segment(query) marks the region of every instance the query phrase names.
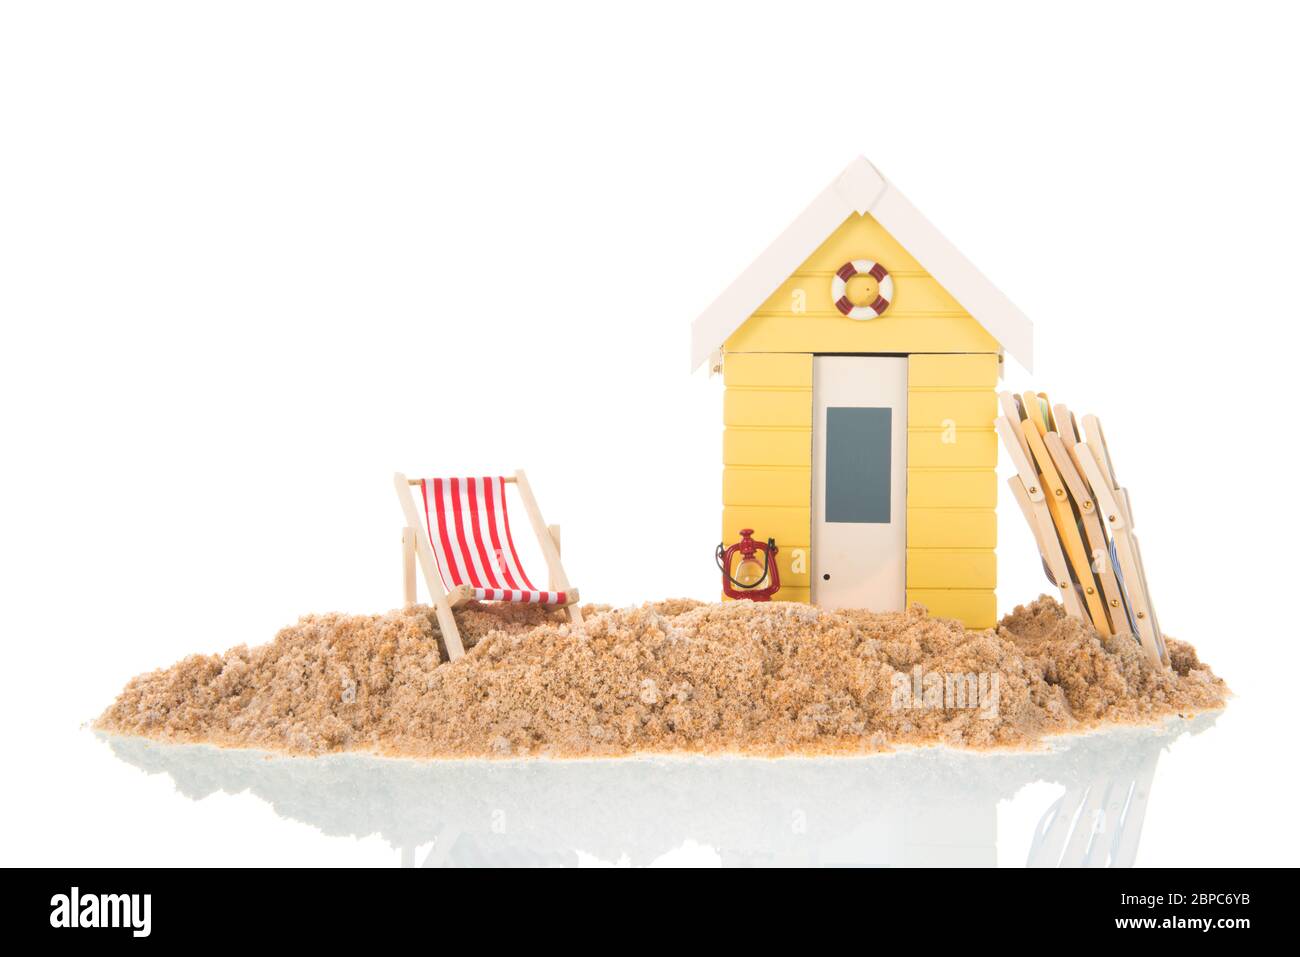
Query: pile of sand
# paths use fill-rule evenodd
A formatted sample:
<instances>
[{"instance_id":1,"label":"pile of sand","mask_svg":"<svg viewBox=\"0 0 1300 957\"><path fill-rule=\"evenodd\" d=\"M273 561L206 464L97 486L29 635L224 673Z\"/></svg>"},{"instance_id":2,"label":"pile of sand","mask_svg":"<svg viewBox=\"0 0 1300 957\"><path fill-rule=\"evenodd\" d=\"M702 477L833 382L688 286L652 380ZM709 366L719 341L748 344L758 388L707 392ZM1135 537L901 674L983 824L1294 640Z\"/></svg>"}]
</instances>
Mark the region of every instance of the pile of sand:
<instances>
[{"instance_id":1,"label":"pile of sand","mask_svg":"<svg viewBox=\"0 0 1300 957\"><path fill-rule=\"evenodd\" d=\"M309 753L359 749L406 756L585 756L678 751L774 754L878 751L900 744L938 743L973 748L1031 745L1046 734L1084 730L1105 723L1135 723L1220 708L1229 691L1187 644L1169 639L1172 670L1153 670L1132 637L1102 639L1045 596L1005 617L996 630L966 631L958 622L930 617L917 605L903 614L821 610L802 604L660 602L629 609L587 608L584 628L573 628L556 612L532 608L469 605L455 614L469 653L456 663L443 663L438 626L428 607L417 607L380 616L309 615L265 645L190 658L132 680L96 725L103 730L179 742L199 742Z\"/></svg>"}]
</instances>

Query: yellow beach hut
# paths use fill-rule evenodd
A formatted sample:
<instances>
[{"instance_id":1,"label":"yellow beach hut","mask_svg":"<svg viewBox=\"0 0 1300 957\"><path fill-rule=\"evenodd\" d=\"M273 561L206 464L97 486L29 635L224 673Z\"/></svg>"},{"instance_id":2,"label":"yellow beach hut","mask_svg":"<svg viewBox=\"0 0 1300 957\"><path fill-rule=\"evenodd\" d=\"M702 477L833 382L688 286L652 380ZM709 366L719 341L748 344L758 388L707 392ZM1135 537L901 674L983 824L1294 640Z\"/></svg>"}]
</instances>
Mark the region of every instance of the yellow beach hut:
<instances>
[{"instance_id":1,"label":"yellow beach hut","mask_svg":"<svg viewBox=\"0 0 1300 957\"><path fill-rule=\"evenodd\" d=\"M1032 324L863 157L852 163L692 325L691 368L706 364L725 381L721 531L724 543L736 542L742 529L753 529L755 540L775 539L781 588L773 597L834 607L900 610L913 600L977 629L996 621L997 385L1005 352L1032 368Z\"/></svg>"}]
</instances>

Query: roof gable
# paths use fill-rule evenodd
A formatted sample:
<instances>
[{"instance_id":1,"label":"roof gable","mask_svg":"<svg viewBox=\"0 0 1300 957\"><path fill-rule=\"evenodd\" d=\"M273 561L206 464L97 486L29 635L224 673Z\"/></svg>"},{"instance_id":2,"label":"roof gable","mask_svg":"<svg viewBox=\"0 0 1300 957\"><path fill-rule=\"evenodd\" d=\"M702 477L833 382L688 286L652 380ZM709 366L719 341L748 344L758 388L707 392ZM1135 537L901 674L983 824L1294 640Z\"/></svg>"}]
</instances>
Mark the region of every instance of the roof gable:
<instances>
[{"instance_id":1,"label":"roof gable","mask_svg":"<svg viewBox=\"0 0 1300 957\"><path fill-rule=\"evenodd\" d=\"M863 157L850 164L770 246L692 323L691 363L694 370L730 337L804 261L852 214L871 214L998 342L1028 370L1032 370L1033 329L1031 321L974 267L916 208Z\"/></svg>"}]
</instances>

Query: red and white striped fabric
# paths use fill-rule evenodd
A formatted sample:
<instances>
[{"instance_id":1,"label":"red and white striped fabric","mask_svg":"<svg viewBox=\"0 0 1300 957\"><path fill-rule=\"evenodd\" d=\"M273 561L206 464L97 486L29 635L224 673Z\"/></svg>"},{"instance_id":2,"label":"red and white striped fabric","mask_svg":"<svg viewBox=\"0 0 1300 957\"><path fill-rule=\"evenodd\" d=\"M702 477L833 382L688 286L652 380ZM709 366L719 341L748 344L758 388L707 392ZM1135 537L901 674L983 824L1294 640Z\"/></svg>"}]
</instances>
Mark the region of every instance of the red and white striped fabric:
<instances>
[{"instance_id":1,"label":"red and white striped fabric","mask_svg":"<svg viewBox=\"0 0 1300 957\"><path fill-rule=\"evenodd\" d=\"M425 478L420 483L428 531L442 579L448 590L463 585L472 587L477 600L560 605L566 604L566 592L536 590L523 570L510 531L505 494L505 480L501 477L473 477L469 478Z\"/></svg>"}]
</instances>

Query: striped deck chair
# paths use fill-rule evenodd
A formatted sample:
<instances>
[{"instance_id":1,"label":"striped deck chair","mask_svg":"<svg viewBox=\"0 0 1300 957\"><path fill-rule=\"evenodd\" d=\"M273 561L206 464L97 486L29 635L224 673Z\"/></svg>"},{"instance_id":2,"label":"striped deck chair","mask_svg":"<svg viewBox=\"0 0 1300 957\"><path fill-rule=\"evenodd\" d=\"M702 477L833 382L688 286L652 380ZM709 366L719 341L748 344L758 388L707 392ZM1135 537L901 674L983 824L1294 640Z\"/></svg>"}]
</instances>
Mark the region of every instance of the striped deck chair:
<instances>
[{"instance_id":1,"label":"striped deck chair","mask_svg":"<svg viewBox=\"0 0 1300 957\"><path fill-rule=\"evenodd\" d=\"M578 590L570 587L561 563L559 526L546 526L523 470L508 477L434 478L408 480L401 472L393 478L406 521L403 537L404 601L409 605L416 602L416 563L421 568L451 661L465 654L452 609L471 600L564 606L572 623L582 624ZM548 566L548 590L538 589L522 567L512 536L505 491L512 483L517 489Z\"/></svg>"}]
</instances>

